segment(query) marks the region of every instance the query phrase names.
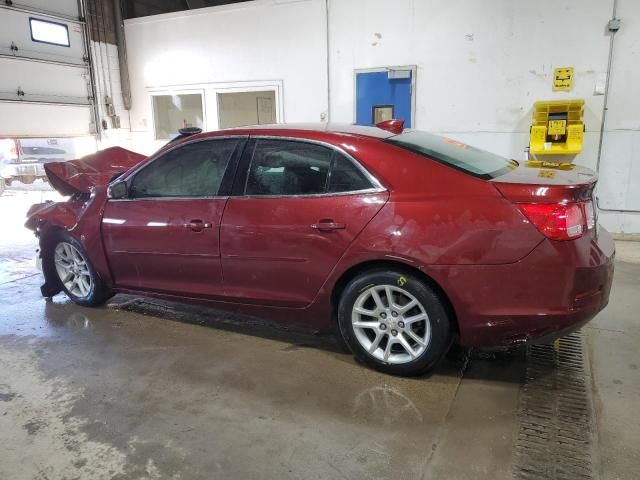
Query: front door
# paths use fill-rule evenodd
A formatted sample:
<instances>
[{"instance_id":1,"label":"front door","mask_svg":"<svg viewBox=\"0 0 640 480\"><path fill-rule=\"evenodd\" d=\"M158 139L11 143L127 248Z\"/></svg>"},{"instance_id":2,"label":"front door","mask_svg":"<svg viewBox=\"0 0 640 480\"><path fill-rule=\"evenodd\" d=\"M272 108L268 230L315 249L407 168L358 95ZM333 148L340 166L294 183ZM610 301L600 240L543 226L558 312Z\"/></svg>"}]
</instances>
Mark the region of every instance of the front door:
<instances>
[{"instance_id":1,"label":"front door","mask_svg":"<svg viewBox=\"0 0 640 480\"><path fill-rule=\"evenodd\" d=\"M388 194L351 159L339 152L328 147L308 142L270 139L250 140L245 153L251 156L247 174L239 175L241 189L238 196L230 197L225 210L221 227L221 248L225 290L225 296L242 302L295 307L305 306L311 303L335 265L355 238L386 201Z\"/></svg>"},{"instance_id":2,"label":"front door","mask_svg":"<svg viewBox=\"0 0 640 480\"><path fill-rule=\"evenodd\" d=\"M412 91L413 69L385 69L384 71L364 72L356 72L356 124L371 126L383 121L394 119L403 119L405 128L410 128L412 124Z\"/></svg>"},{"instance_id":3,"label":"front door","mask_svg":"<svg viewBox=\"0 0 640 480\"><path fill-rule=\"evenodd\" d=\"M198 296L217 296L221 294L222 283L219 241L219 228L228 193L223 190L230 184L235 170L235 157L244 141L241 137L187 143L165 153L128 178L128 199L110 199L106 204L102 224L102 234L112 274L117 287Z\"/></svg>"}]
</instances>

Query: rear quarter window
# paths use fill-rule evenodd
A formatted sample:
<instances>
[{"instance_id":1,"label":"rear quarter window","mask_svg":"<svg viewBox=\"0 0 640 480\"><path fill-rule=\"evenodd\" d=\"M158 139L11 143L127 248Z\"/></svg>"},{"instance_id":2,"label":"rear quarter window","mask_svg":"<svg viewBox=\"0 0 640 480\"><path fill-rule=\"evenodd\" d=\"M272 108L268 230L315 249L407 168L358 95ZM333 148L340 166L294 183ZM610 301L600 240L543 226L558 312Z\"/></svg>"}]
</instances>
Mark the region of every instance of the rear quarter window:
<instances>
[{"instance_id":1,"label":"rear quarter window","mask_svg":"<svg viewBox=\"0 0 640 480\"><path fill-rule=\"evenodd\" d=\"M352 192L366 190L374 187L362 171L352 162L339 153L334 153L334 157L330 174L328 189L329 193Z\"/></svg>"},{"instance_id":2,"label":"rear quarter window","mask_svg":"<svg viewBox=\"0 0 640 480\"><path fill-rule=\"evenodd\" d=\"M489 180L503 175L517 166L517 162L454 140L420 131L408 131L399 135L388 138L386 142L432 159L436 161L477 177Z\"/></svg>"}]
</instances>

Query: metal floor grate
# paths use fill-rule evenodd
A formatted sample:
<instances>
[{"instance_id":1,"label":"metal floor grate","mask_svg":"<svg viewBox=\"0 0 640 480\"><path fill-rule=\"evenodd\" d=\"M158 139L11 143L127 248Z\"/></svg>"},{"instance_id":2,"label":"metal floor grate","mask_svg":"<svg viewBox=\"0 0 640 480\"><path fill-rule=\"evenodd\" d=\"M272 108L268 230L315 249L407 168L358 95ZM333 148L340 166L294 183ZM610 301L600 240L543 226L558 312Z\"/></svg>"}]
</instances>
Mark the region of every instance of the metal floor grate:
<instances>
[{"instance_id":1,"label":"metal floor grate","mask_svg":"<svg viewBox=\"0 0 640 480\"><path fill-rule=\"evenodd\" d=\"M586 369L584 354L584 338L582 332L577 332L550 344L531 345L527 347L527 362L525 379L521 392L519 406L520 425L516 442L513 478L519 480L591 480L595 478L593 463L594 448L590 377Z\"/></svg>"}]
</instances>

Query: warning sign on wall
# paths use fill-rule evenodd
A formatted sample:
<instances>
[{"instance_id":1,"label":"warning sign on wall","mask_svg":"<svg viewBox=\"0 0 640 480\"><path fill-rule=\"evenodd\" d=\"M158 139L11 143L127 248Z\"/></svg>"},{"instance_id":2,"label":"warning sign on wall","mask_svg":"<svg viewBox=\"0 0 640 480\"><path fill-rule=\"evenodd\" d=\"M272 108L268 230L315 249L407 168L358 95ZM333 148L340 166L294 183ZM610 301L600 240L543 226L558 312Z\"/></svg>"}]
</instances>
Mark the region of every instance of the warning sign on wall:
<instances>
[{"instance_id":1,"label":"warning sign on wall","mask_svg":"<svg viewBox=\"0 0 640 480\"><path fill-rule=\"evenodd\" d=\"M553 91L568 91L572 90L573 71L573 67L560 67L554 69L553 80Z\"/></svg>"}]
</instances>

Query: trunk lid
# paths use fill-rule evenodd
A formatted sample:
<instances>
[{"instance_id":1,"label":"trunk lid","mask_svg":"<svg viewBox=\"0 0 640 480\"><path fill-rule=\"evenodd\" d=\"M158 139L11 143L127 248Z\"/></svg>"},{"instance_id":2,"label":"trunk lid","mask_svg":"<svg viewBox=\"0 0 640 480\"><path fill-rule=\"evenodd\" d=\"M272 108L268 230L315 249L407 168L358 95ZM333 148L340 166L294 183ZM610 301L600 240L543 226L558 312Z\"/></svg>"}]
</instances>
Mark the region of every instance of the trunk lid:
<instances>
[{"instance_id":1,"label":"trunk lid","mask_svg":"<svg viewBox=\"0 0 640 480\"><path fill-rule=\"evenodd\" d=\"M500 176L490 180L503 195L516 203L532 202L537 203L560 203L584 201L591 200L597 181L597 174L591 169L578 165L539 161L529 161L523 163Z\"/></svg>"},{"instance_id":2,"label":"trunk lid","mask_svg":"<svg viewBox=\"0 0 640 480\"><path fill-rule=\"evenodd\" d=\"M51 185L63 195L70 195L78 193L89 193L92 186L104 185L108 184L116 174L125 172L145 159L144 155L119 147L111 147L79 159L63 162L54 162L45 164L44 168Z\"/></svg>"}]
</instances>

